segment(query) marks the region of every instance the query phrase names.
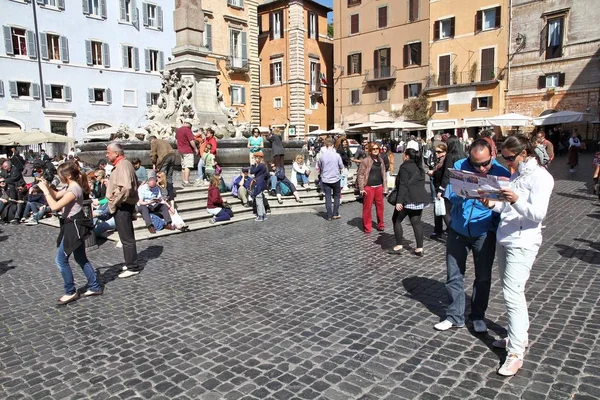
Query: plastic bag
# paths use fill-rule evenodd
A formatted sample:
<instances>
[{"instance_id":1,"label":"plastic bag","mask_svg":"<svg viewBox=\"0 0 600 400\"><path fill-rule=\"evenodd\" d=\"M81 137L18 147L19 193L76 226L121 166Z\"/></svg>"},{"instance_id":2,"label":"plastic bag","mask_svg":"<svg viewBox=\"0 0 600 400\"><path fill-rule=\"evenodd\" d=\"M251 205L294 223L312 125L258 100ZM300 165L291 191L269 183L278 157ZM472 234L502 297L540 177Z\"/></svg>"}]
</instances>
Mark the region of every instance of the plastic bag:
<instances>
[{"instance_id":1,"label":"plastic bag","mask_svg":"<svg viewBox=\"0 0 600 400\"><path fill-rule=\"evenodd\" d=\"M434 201L434 212L435 216L442 216L446 215L446 211L445 202L444 198L436 198Z\"/></svg>"}]
</instances>

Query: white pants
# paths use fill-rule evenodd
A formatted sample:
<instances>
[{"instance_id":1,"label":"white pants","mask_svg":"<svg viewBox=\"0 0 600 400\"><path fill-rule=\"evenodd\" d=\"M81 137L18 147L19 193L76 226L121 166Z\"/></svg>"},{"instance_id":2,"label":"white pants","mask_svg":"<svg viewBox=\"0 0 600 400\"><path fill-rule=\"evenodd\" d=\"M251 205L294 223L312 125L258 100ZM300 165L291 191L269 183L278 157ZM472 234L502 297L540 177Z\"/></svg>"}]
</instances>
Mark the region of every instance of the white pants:
<instances>
[{"instance_id":1,"label":"white pants","mask_svg":"<svg viewBox=\"0 0 600 400\"><path fill-rule=\"evenodd\" d=\"M207 208L206 211L210 214L215 216L223 209L219 207L215 208Z\"/></svg>"},{"instance_id":2,"label":"white pants","mask_svg":"<svg viewBox=\"0 0 600 400\"><path fill-rule=\"evenodd\" d=\"M508 335L509 343L507 349L508 354L514 354L522 358L525 351L525 344L528 340L529 319L526 299L525 296L525 287L532 267L537 255L539 247L534 247L533 249L517 248L508 248L502 245L498 244L496 248L500 279L502 286L504 301L506 306L508 319Z\"/></svg>"}]
</instances>

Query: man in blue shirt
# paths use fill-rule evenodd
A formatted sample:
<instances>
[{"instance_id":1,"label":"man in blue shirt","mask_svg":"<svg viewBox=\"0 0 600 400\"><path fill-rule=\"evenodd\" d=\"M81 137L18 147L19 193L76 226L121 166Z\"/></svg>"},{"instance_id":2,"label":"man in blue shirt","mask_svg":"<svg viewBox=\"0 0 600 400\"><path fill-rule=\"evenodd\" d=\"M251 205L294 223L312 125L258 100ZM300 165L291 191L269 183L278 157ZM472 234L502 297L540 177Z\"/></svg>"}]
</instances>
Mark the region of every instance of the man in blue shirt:
<instances>
[{"instance_id":1,"label":"man in blue shirt","mask_svg":"<svg viewBox=\"0 0 600 400\"><path fill-rule=\"evenodd\" d=\"M491 273L495 254L496 240L496 231L499 221L499 214L493 215L491 211L477 199L467 199L459 196L452 191L452 186L448 185L445 196L452 204L451 220L448 234L446 255L447 275L446 287L448 292L450 303L446 311L446 319L433 327L437 330L444 331L454 327L464 327L465 323L464 313L465 309L464 280L467 256L472 250L474 259L475 275L471 300L471 313L469 317L473 323L474 330L478 333L483 333L487 331L487 327L484 321L484 317L488 304L491 282ZM488 175L510 177L510 172L493 158L493 151L489 143L482 139L478 139L472 144L468 158L459 160L454 165L454 169L473 172Z\"/></svg>"},{"instance_id":2,"label":"man in blue shirt","mask_svg":"<svg viewBox=\"0 0 600 400\"><path fill-rule=\"evenodd\" d=\"M328 221L340 219L339 210L341 188L340 184L341 178L341 172L344 166L340 156L333 147L333 141L330 137L325 140L326 149L322 151L317 164L317 168L320 174L322 190L325 192L325 202ZM332 195L333 193L333 211L331 205Z\"/></svg>"}]
</instances>

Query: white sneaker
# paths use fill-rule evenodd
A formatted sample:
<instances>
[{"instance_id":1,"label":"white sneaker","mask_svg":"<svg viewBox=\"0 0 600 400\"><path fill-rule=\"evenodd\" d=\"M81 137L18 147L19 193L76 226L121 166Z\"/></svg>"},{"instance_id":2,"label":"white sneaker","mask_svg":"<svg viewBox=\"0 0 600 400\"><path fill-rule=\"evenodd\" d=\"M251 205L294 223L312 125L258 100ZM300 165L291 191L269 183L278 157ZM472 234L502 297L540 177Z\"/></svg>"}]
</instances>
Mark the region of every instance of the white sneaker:
<instances>
[{"instance_id":1,"label":"white sneaker","mask_svg":"<svg viewBox=\"0 0 600 400\"><path fill-rule=\"evenodd\" d=\"M141 272L137 271L126 270L118 275L119 278L125 278L136 275L140 273Z\"/></svg>"},{"instance_id":2,"label":"white sneaker","mask_svg":"<svg viewBox=\"0 0 600 400\"><path fill-rule=\"evenodd\" d=\"M438 330L439 331L444 331L448 330L452 328L460 328L464 327L464 324L460 325L455 324L451 321L447 319L443 321L435 325L434 324L434 329Z\"/></svg>"},{"instance_id":3,"label":"white sneaker","mask_svg":"<svg viewBox=\"0 0 600 400\"><path fill-rule=\"evenodd\" d=\"M523 365L523 359L514 354L509 354L506 359L504 363L501 367L497 372L499 375L506 376L514 376Z\"/></svg>"},{"instance_id":4,"label":"white sneaker","mask_svg":"<svg viewBox=\"0 0 600 400\"><path fill-rule=\"evenodd\" d=\"M488 331L488 329L484 321L482 320L473 320L473 327L475 332L480 333L484 333Z\"/></svg>"},{"instance_id":5,"label":"white sneaker","mask_svg":"<svg viewBox=\"0 0 600 400\"><path fill-rule=\"evenodd\" d=\"M38 222L33 219L30 219L25 222L26 227L27 226L39 225L38 224Z\"/></svg>"}]
</instances>

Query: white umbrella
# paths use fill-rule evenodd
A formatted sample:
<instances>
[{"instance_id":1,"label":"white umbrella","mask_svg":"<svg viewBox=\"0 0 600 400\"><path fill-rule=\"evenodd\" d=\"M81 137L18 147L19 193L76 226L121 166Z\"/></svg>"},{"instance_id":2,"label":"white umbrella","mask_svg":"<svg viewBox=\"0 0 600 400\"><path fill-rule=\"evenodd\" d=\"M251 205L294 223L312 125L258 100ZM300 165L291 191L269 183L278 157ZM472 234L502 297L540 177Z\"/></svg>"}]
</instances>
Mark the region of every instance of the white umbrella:
<instances>
[{"instance_id":1,"label":"white umbrella","mask_svg":"<svg viewBox=\"0 0 600 400\"><path fill-rule=\"evenodd\" d=\"M345 132L345 130L340 128L335 128L328 131L326 132L329 134L344 134Z\"/></svg>"},{"instance_id":2,"label":"white umbrella","mask_svg":"<svg viewBox=\"0 0 600 400\"><path fill-rule=\"evenodd\" d=\"M366 122L364 123L352 126L351 126L345 130L348 131L353 131L368 130L376 126L378 126L377 124L370 122Z\"/></svg>"},{"instance_id":3,"label":"white umbrella","mask_svg":"<svg viewBox=\"0 0 600 400\"><path fill-rule=\"evenodd\" d=\"M98 140L108 141L114 135L118 132L119 127L108 127L106 128L87 132L83 134L83 141Z\"/></svg>"},{"instance_id":4,"label":"white umbrella","mask_svg":"<svg viewBox=\"0 0 600 400\"><path fill-rule=\"evenodd\" d=\"M328 131L320 129L319 129L312 131L308 132L308 135L321 135L328 134Z\"/></svg>"},{"instance_id":5,"label":"white umbrella","mask_svg":"<svg viewBox=\"0 0 600 400\"><path fill-rule=\"evenodd\" d=\"M554 113L546 115L533 119L533 124L537 126L548 125L564 124L569 123L584 122L590 120L593 116L590 114L580 112L570 111L559 111Z\"/></svg>"},{"instance_id":6,"label":"white umbrella","mask_svg":"<svg viewBox=\"0 0 600 400\"><path fill-rule=\"evenodd\" d=\"M493 126L527 126L531 124L532 118L527 116L515 113L510 113L488 118L485 118L486 123Z\"/></svg>"},{"instance_id":7,"label":"white umbrella","mask_svg":"<svg viewBox=\"0 0 600 400\"><path fill-rule=\"evenodd\" d=\"M374 130L391 130L395 129L408 130L415 130L426 129L426 126L409 122L403 121L393 121L395 122L386 123L378 125L372 128Z\"/></svg>"},{"instance_id":8,"label":"white umbrella","mask_svg":"<svg viewBox=\"0 0 600 400\"><path fill-rule=\"evenodd\" d=\"M30 132L18 132L0 137L0 145L7 146L21 146L45 143L66 143L75 142L74 138L63 135L39 131L34 131Z\"/></svg>"}]
</instances>

